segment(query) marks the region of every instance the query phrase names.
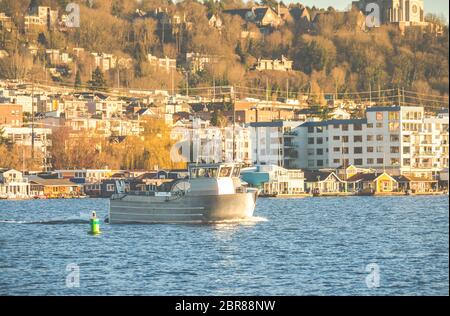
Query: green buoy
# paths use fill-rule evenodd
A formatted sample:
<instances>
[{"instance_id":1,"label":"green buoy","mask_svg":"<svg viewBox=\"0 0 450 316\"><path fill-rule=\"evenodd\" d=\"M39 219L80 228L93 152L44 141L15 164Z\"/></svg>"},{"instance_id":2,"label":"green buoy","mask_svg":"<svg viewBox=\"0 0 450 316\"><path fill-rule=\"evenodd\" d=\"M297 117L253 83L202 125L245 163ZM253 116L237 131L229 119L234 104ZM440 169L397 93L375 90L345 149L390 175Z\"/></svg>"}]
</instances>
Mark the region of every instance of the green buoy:
<instances>
[{"instance_id":1,"label":"green buoy","mask_svg":"<svg viewBox=\"0 0 450 316\"><path fill-rule=\"evenodd\" d=\"M96 215L96 212L94 211L93 210L92 215L90 221L90 230L88 233L92 235L97 235L101 234L100 227L100 222Z\"/></svg>"}]
</instances>

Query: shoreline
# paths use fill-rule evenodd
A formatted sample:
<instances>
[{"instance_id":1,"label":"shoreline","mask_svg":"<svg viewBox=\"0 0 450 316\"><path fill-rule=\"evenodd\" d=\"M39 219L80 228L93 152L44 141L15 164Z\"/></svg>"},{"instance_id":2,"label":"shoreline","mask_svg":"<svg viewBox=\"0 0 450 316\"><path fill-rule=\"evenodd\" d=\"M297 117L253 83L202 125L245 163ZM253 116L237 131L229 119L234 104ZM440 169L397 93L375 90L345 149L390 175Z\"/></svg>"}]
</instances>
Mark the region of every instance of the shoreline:
<instances>
[{"instance_id":1,"label":"shoreline","mask_svg":"<svg viewBox=\"0 0 450 316\"><path fill-rule=\"evenodd\" d=\"M344 197L396 197L435 196L440 196L449 195L445 192L421 192L417 193L407 194L403 192L382 193L368 194L360 194L341 192L343 193L326 193L318 195L308 194L298 194L290 195L286 194L278 195L261 195L257 198L265 199L269 198L282 199L290 199L313 198L321 198ZM103 197L92 197L86 196L84 197L53 198L1 198L0 201L20 201L43 200L73 200L96 199L110 199Z\"/></svg>"}]
</instances>

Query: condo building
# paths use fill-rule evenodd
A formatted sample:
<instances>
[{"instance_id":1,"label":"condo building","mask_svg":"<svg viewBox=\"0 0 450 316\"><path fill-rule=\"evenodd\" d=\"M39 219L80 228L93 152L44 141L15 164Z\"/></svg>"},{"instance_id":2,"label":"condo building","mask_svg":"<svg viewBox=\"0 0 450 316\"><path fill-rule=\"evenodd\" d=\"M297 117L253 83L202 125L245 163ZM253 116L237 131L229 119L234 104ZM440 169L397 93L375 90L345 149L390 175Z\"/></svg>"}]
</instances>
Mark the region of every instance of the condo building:
<instances>
[{"instance_id":1,"label":"condo building","mask_svg":"<svg viewBox=\"0 0 450 316\"><path fill-rule=\"evenodd\" d=\"M292 141L293 145L297 152L297 156L289 159L291 167L316 170L321 169L354 166L388 171L392 174L408 174L426 177L435 176L448 166L448 128L449 124L448 113L435 116L427 116L423 107L415 107L393 106L391 107L375 107L367 108L365 119L334 120L315 122L307 122L294 129L295 136Z\"/></svg>"}]
</instances>

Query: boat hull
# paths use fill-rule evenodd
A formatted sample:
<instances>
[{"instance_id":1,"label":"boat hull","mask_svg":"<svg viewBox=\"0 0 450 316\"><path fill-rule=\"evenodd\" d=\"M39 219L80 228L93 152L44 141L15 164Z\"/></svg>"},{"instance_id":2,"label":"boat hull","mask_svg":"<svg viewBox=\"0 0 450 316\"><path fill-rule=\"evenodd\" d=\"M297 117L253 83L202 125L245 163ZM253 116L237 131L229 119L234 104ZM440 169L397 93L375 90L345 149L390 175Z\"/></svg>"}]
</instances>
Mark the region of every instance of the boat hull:
<instances>
[{"instance_id":1,"label":"boat hull","mask_svg":"<svg viewBox=\"0 0 450 316\"><path fill-rule=\"evenodd\" d=\"M224 195L186 195L179 197L132 196L134 195L114 196L110 201L109 224L126 223L204 223L228 220L235 220L248 218L252 217L255 209L257 196L256 192L248 192L246 193L240 193Z\"/></svg>"}]
</instances>

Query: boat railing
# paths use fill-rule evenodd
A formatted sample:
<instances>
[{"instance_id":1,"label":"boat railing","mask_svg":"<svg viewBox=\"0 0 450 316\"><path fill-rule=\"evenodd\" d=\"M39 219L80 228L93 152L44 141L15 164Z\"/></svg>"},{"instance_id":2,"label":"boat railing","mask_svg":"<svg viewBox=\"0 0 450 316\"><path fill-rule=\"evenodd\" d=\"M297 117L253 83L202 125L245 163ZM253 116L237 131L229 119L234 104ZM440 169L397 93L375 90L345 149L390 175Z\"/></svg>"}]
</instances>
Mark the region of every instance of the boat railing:
<instances>
[{"instance_id":1,"label":"boat railing","mask_svg":"<svg viewBox=\"0 0 450 316\"><path fill-rule=\"evenodd\" d=\"M129 195L138 196L155 196L155 192L151 191L130 191L126 193Z\"/></svg>"}]
</instances>

